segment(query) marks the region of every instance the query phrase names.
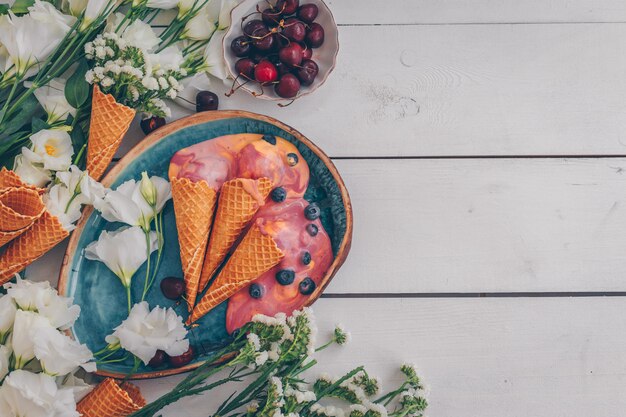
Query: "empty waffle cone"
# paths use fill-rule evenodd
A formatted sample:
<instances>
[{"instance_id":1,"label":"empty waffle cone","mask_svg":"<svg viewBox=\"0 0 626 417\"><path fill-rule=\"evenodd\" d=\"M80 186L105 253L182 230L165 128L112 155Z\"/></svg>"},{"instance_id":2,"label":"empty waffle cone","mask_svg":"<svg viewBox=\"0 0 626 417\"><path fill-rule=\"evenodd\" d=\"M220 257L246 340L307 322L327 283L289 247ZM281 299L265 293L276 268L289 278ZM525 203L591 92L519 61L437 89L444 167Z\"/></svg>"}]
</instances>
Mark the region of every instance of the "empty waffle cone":
<instances>
[{"instance_id":1,"label":"empty waffle cone","mask_svg":"<svg viewBox=\"0 0 626 417\"><path fill-rule=\"evenodd\" d=\"M180 247L180 253L185 283L186 299L189 311L193 309L197 296L201 271L207 245L209 233L214 212L217 195L216 191L210 187L206 181L193 182L186 178L172 178L171 183L177 230Z\"/></svg>"},{"instance_id":2,"label":"empty waffle cone","mask_svg":"<svg viewBox=\"0 0 626 417\"><path fill-rule=\"evenodd\" d=\"M0 286L7 282L17 273L44 254L70 234L65 230L59 220L45 209L40 218L35 221L31 227L14 239L6 246L6 250L0 255Z\"/></svg>"},{"instance_id":3,"label":"empty waffle cone","mask_svg":"<svg viewBox=\"0 0 626 417\"><path fill-rule=\"evenodd\" d=\"M142 408L147 404L137 387L129 383L125 383L118 385L116 381L108 377L102 382L90 393L77 404L77 411L84 417L126 417Z\"/></svg>"},{"instance_id":4,"label":"empty waffle cone","mask_svg":"<svg viewBox=\"0 0 626 417\"><path fill-rule=\"evenodd\" d=\"M266 177L255 180L249 179L235 179L225 182L220 191L217 210L214 224L205 258L201 276L199 290L203 291L212 276L254 215L263 204L272 189L272 182Z\"/></svg>"},{"instance_id":5,"label":"empty waffle cone","mask_svg":"<svg viewBox=\"0 0 626 417\"><path fill-rule=\"evenodd\" d=\"M20 188L6 188L0 192L0 246L4 245L26 231L43 213L45 207L38 192L34 189Z\"/></svg>"},{"instance_id":6,"label":"empty waffle cone","mask_svg":"<svg viewBox=\"0 0 626 417\"><path fill-rule=\"evenodd\" d=\"M104 94L96 84L93 89L92 108L90 123L87 156L87 170L92 178L99 180L112 160L114 155L117 150L135 115L135 110L116 102L114 97L109 94Z\"/></svg>"},{"instance_id":7,"label":"empty waffle cone","mask_svg":"<svg viewBox=\"0 0 626 417\"><path fill-rule=\"evenodd\" d=\"M209 289L194 309L187 323L188 324L195 322L206 314L212 309L230 297L253 280L279 263L284 255L270 234L264 234L258 226L254 225L247 233Z\"/></svg>"},{"instance_id":8,"label":"empty waffle cone","mask_svg":"<svg viewBox=\"0 0 626 417\"><path fill-rule=\"evenodd\" d=\"M0 171L0 191L6 188L17 187L21 187L36 190L40 194L44 193L44 189L40 188L24 183L19 176L13 171L3 167Z\"/></svg>"}]
</instances>

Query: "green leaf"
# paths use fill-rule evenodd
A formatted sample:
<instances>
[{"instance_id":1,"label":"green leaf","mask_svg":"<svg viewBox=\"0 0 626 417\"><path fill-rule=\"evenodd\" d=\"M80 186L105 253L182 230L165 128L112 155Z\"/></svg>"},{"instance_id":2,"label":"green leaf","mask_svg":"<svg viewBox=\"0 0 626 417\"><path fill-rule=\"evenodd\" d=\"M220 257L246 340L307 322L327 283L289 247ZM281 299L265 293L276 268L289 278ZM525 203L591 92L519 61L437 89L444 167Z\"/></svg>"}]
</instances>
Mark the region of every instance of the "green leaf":
<instances>
[{"instance_id":1,"label":"green leaf","mask_svg":"<svg viewBox=\"0 0 626 417\"><path fill-rule=\"evenodd\" d=\"M33 5L35 1L33 0L16 0L14 4L11 8L11 11L16 14L23 14L28 12L28 7L32 6ZM42 40L40 41L44 41L46 40Z\"/></svg>"},{"instance_id":2,"label":"green leaf","mask_svg":"<svg viewBox=\"0 0 626 417\"><path fill-rule=\"evenodd\" d=\"M70 134L75 152L78 152L83 145L86 141L86 137L81 127L79 126L75 126L72 130Z\"/></svg>"},{"instance_id":3,"label":"green leaf","mask_svg":"<svg viewBox=\"0 0 626 417\"><path fill-rule=\"evenodd\" d=\"M31 124L31 128L32 133L35 133L41 130L48 129L49 127L48 123L42 119L40 118L33 118Z\"/></svg>"},{"instance_id":4,"label":"green leaf","mask_svg":"<svg viewBox=\"0 0 626 417\"><path fill-rule=\"evenodd\" d=\"M5 120L1 130L3 135L0 135L0 139L5 136L9 136L13 133L17 131L32 120L37 114L43 114L43 110L34 96L30 94L21 104L19 111L16 111L14 116L10 120Z\"/></svg>"},{"instance_id":5,"label":"green leaf","mask_svg":"<svg viewBox=\"0 0 626 417\"><path fill-rule=\"evenodd\" d=\"M10 9L10 7L6 4L1 4L0 7L0 15L8 14L8 12Z\"/></svg>"},{"instance_id":6,"label":"green leaf","mask_svg":"<svg viewBox=\"0 0 626 417\"><path fill-rule=\"evenodd\" d=\"M77 68L73 75L68 80L65 87L65 96L69 104L75 108L80 108L87 100L89 96L89 85L85 79L85 75L89 68L87 61L85 59L81 59Z\"/></svg>"}]
</instances>

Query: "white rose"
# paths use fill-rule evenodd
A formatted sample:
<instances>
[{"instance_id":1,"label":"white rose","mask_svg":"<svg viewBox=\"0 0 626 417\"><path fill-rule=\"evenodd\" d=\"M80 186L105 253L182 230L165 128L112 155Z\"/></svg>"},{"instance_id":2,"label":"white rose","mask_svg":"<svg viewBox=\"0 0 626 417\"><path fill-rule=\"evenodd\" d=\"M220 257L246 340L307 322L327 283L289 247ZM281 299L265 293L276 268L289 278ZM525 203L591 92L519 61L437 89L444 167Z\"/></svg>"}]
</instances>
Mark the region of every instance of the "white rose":
<instances>
[{"instance_id":1,"label":"white rose","mask_svg":"<svg viewBox=\"0 0 626 417\"><path fill-rule=\"evenodd\" d=\"M55 130L45 129L33 134L30 138L32 145L31 151L39 157L35 162L43 163L43 168L48 170L61 171L67 170L70 166L72 161L73 149L71 138L67 132L62 130Z\"/></svg>"},{"instance_id":2,"label":"white rose","mask_svg":"<svg viewBox=\"0 0 626 417\"><path fill-rule=\"evenodd\" d=\"M118 343L126 350L132 353L146 364L153 358L157 350L162 350L171 356L178 356L186 352L189 348L189 341L185 339L187 333L181 317L177 315L173 309L157 307L150 312L147 301L134 305L128 318L121 323L112 334L106 337L107 343L112 344Z\"/></svg>"},{"instance_id":3,"label":"white rose","mask_svg":"<svg viewBox=\"0 0 626 417\"><path fill-rule=\"evenodd\" d=\"M51 326L40 328L34 336L34 352L35 356L40 362L41 366L45 373L53 376L60 375L66 375L73 372L80 366L91 373L96 370L95 363L91 362L94 358L90 350L84 345L82 345L66 336Z\"/></svg>"},{"instance_id":4,"label":"white rose","mask_svg":"<svg viewBox=\"0 0 626 417\"><path fill-rule=\"evenodd\" d=\"M147 244L145 235L142 228L136 227L124 227L112 232L104 231L100 234L98 240L91 243L85 248L85 257L88 259L103 262L121 281L124 286L128 288L131 284L132 278L135 273L147 259ZM157 236L155 232L150 232L150 253L157 249Z\"/></svg>"},{"instance_id":5,"label":"white rose","mask_svg":"<svg viewBox=\"0 0 626 417\"><path fill-rule=\"evenodd\" d=\"M17 308L12 298L6 295L4 296L0 296L0 344L3 344L8 334L13 326L14 321Z\"/></svg>"},{"instance_id":6,"label":"white rose","mask_svg":"<svg viewBox=\"0 0 626 417\"><path fill-rule=\"evenodd\" d=\"M0 388L0 414L4 417L80 417L76 409L76 404L72 390L68 388L58 388L54 378L45 374L36 374L22 370L17 370L9 374Z\"/></svg>"},{"instance_id":7,"label":"white rose","mask_svg":"<svg viewBox=\"0 0 626 417\"><path fill-rule=\"evenodd\" d=\"M20 178L23 182L39 187L43 187L51 181L52 177L51 171L43 168L40 164L36 165L34 160L40 160L39 156L35 154L27 148L22 148L22 153L15 158L14 167L14 171Z\"/></svg>"}]
</instances>

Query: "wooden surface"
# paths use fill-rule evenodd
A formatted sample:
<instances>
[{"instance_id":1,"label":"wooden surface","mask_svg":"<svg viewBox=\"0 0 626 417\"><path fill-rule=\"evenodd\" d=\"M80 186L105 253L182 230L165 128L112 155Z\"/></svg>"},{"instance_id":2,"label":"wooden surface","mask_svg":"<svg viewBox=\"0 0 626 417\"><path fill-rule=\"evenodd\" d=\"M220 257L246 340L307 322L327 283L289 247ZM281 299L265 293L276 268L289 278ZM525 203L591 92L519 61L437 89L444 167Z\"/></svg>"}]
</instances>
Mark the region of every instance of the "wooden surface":
<instances>
[{"instance_id":1,"label":"wooden surface","mask_svg":"<svg viewBox=\"0 0 626 417\"><path fill-rule=\"evenodd\" d=\"M242 94L222 100L222 108L240 108L270 115L300 130L334 158L354 201L355 227L352 254L315 308L322 332L339 320L354 333L351 345L322 354L320 370L347 370L350 365L364 363L390 387L397 375L391 370L405 360L416 363L430 389L430 416L611 417L626 415L626 60L623 49L626 36L626 2L615 0L395 0L391 1L331 0L330 5L340 26L341 51L336 71L319 91L283 109ZM212 397L186 400L164 412L164 416L206 417L217 403ZM60 265L62 246L28 269L30 278L45 279ZM168 390L180 376L140 383L149 400ZM135 126L124 146L124 150L142 137ZM178 107L175 117L186 114Z\"/></svg>"}]
</instances>

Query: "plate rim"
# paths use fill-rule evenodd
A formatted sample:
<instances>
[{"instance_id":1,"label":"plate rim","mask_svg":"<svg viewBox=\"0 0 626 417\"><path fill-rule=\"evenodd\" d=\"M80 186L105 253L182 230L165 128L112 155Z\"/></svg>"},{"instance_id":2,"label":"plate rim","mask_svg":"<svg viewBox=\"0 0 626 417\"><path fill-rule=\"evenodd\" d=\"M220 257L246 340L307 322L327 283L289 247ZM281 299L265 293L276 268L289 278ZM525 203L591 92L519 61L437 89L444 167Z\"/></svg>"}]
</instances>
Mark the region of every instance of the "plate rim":
<instances>
[{"instance_id":1,"label":"plate rim","mask_svg":"<svg viewBox=\"0 0 626 417\"><path fill-rule=\"evenodd\" d=\"M287 132L310 149L326 166L336 182L340 190L346 214L346 230L336 256L323 278L322 282L305 306L310 306L319 298L345 261L351 249L353 230L353 212L350 196L343 180L332 160L315 144L301 133L292 127L272 117L252 112L240 110L217 110L193 114L171 122L151 133L141 140L118 161L107 173L100 182L107 188L112 184L127 165L167 136L177 131L191 126L213 121L237 118L247 118L269 123ZM67 286L71 269L70 262L76 254L79 239L86 224L93 211L93 206L88 206L83 211L81 218L71 235L62 261L57 288L60 295L67 296ZM134 380L159 378L189 372L201 366L204 362L200 361L181 367L133 374L128 379ZM125 374L103 370L96 370L94 374L103 377L108 377L118 379L126 378ZM67 330L67 334L75 340L73 328Z\"/></svg>"}]
</instances>

